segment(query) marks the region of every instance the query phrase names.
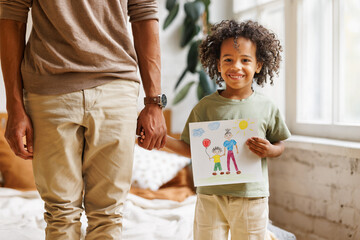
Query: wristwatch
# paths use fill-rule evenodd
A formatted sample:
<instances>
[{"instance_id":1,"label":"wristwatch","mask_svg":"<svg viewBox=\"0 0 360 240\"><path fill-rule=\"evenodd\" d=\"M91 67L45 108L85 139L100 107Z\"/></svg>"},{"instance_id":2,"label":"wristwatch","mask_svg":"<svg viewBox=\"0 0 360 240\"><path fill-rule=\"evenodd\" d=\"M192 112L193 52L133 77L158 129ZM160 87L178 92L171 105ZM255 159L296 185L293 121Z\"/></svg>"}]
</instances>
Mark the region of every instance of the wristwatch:
<instances>
[{"instance_id":1,"label":"wristwatch","mask_svg":"<svg viewBox=\"0 0 360 240\"><path fill-rule=\"evenodd\" d=\"M147 104L155 104L159 105L160 108L164 108L166 106L167 102L167 98L165 94L163 94L153 97L144 97L144 102L145 106Z\"/></svg>"}]
</instances>

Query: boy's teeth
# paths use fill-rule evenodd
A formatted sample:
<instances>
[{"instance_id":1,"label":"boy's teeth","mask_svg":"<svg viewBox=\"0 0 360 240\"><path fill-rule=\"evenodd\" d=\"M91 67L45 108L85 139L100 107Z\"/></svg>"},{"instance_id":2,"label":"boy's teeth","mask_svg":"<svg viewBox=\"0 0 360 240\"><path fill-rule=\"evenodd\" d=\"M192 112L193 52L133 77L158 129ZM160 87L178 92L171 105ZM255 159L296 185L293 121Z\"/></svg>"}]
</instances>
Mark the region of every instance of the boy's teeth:
<instances>
[{"instance_id":1,"label":"boy's teeth","mask_svg":"<svg viewBox=\"0 0 360 240\"><path fill-rule=\"evenodd\" d=\"M232 78L241 78L243 76L237 75L228 75Z\"/></svg>"}]
</instances>

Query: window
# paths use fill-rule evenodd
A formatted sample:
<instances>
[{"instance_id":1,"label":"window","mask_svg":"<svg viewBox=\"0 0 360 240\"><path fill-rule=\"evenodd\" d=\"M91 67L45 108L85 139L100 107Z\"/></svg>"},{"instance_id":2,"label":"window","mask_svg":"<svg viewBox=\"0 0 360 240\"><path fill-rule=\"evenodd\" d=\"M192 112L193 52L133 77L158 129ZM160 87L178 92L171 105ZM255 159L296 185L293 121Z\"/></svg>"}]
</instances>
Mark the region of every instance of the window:
<instances>
[{"instance_id":1,"label":"window","mask_svg":"<svg viewBox=\"0 0 360 240\"><path fill-rule=\"evenodd\" d=\"M253 1L243 0L234 0L233 5L234 3L235 18L241 21L250 19L260 21L258 22L275 32L285 51L285 47L284 22L284 5L282 0L278 1L262 0ZM280 109L281 113L285 114L285 64L284 57L285 55L283 51L282 56L283 60L281 64L279 76L274 78L274 84L272 87L269 83L262 88L256 84L254 84L254 89L267 95L271 97Z\"/></svg>"},{"instance_id":2,"label":"window","mask_svg":"<svg viewBox=\"0 0 360 240\"><path fill-rule=\"evenodd\" d=\"M339 1L341 11L338 13L339 17L339 53L340 66L339 77L339 111L338 118L339 122L347 124L355 123L360 127L360 78L359 80L360 72L360 1L358 0ZM360 131L358 133L360 136Z\"/></svg>"},{"instance_id":3,"label":"window","mask_svg":"<svg viewBox=\"0 0 360 240\"><path fill-rule=\"evenodd\" d=\"M297 121L305 123L323 123L330 124L332 116L332 85L330 80L334 74L332 64L333 60L332 49L333 44L332 13L331 1L323 0L312 1L306 0L299 2L297 28L297 41L298 45L297 57L298 71L297 84L298 88L297 105Z\"/></svg>"},{"instance_id":4,"label":"window","mask_svg":"<svg viewBox=\"0 0 360 240\"><path fill-rule=\"evenodd\" d=\"M266 93L278 98L284 105L286 120L290 129L293 134L356 141L360 140L360 14L360 0L293 0L253 1L247 4L241 4L245 0L234 0L235 16L239 19L254 19L275 31L278 35L286 50L283 67L279 79L275 83L276 89ZM281 111L284 111L281 104L279 104ZM243 5L239 8L235 5Z\"/></svg>"}]
</instances>

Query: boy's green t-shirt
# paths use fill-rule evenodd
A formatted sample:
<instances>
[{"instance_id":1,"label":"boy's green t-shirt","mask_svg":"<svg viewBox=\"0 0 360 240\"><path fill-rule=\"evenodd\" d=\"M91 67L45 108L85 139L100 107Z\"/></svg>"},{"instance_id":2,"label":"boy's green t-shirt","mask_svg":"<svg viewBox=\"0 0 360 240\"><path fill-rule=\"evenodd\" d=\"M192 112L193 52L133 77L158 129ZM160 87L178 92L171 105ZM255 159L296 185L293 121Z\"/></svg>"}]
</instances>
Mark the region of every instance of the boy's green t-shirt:
<instances>
[{"instance_id":1,"label":"boy's green t-shirt","mask_svg":"<svg viewBox=\"0 0 360 240\"><path fill-rule=\"evenodd\" d=\"M194 122L214 121L221 120L244 119L258 119L258 131L259 137L265 138L272 143L287 139L291 135L277 107L269 98L262 94L255 91L251 96L246 99L240 100L229 99L221 96L217 90L215 93L205 97L194 107L189 116L181 136L181 139L190 145L189 123ZM269 187L268 178L267 159L262 157L262 171L264 180L260 182L229 184L210 186L203 186L197 187L197 193L233 196L242 197L264 197L269 196Z\"/></svg>"}]
</instances>

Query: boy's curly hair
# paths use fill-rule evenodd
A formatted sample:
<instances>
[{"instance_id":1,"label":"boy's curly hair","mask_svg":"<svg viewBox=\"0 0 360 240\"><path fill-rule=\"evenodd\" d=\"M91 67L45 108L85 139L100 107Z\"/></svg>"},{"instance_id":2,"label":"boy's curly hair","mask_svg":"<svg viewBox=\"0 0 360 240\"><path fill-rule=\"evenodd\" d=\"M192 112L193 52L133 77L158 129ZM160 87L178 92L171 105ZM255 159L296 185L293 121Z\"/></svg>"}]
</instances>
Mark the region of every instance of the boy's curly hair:
<instances>
[{"instance_id":1,"label":"boy's curly hair","mask_svg":"<svg viewBox=\"0 0 360 240\"><path fill-rule=\"evenodd\" d=\"M270 76L270 84L273 85L273 78L275 74L278 75L280 66L282 46L274 33L264 27L256 22L250 20L238 23L234 20L224 20L212 27L211 32L202 42L199 47L199 52L200 60L204 68L213 80L215 77L217 83L221 86L221 82L224 81L218 71L217 65L220 58L220 49L223 41L229 38L234 38L234 44L237 48L237 37L243 37L249 39L256 45L256 55L257 61L262 63L263 65L260 73L255 73L254 77L258 85L263 86L267 81L267 76Z\"/></svg>"}]
</instances>

